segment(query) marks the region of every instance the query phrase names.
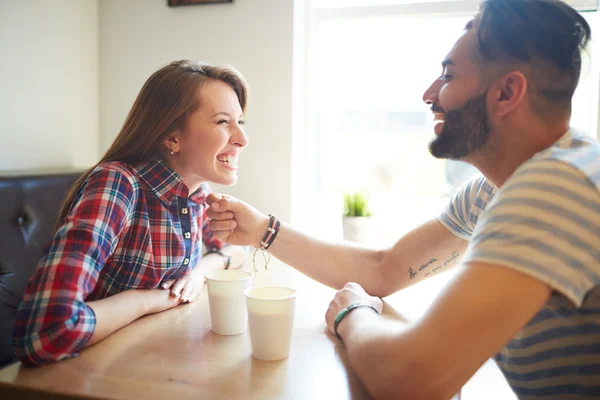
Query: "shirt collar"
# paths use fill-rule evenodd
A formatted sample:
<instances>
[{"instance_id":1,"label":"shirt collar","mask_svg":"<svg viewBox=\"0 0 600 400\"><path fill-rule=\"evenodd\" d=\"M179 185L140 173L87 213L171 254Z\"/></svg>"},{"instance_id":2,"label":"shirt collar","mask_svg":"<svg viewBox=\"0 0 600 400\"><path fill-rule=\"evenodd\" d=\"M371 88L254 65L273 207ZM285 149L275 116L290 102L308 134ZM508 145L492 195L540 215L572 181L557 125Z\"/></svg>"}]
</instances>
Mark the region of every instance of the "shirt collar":
<instances>
[{"instance_id":1,"label":"shirt collar","mask_svg":"<svg viewBox=\"0 0 600 400\"><path fill-rule=\"evenodd\" d=\"M199 205L203 205L206 204L206 198L209 192L208 191L206 187L206 184L201 184L199 188L193 193L189 196L189 199L193 202Z\"/></svg>"},{"instance_id":2,"label":"shirt collar","mask_svg":"<svg viewBox=\"0 0 600 400\"><path fill-rule=\"evenodd\" d=\"M551 152L556 148L569 148L573 139L578 133L578 132L570 128L551 146L533 155L532 159L537 159L543 157L547 154Z\"/></svg>"},{"instance_id":3,"label":"shirt collar","mask_svg":"<svg viewBox=\"0 0 600 400\"><path fill-rule=\"evenodd\" d=\"M189 196L189 189L182 179L179 174L173 171L161 158L153 161L136 166L134 169L137 174L150 188L154 192L161 202L168 206L172 204L176 197L182 197L186 198L199 205L206 203L207 189L203 183L200 188Z\"/></svg>"}]
</instances>

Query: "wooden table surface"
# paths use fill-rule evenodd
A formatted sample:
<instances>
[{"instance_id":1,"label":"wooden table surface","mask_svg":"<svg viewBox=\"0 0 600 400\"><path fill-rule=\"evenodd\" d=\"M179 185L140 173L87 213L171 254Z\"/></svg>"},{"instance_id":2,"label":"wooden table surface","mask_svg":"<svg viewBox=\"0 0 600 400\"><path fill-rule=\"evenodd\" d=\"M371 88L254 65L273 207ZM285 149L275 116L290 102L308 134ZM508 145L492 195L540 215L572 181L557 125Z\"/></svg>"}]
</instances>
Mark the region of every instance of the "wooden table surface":
<instances>
[{"instance_id":1,"label":"wooden table surface","mask_svg":"<svg viewBox=\"0 0 600 400\"><path fill-rule=\"evenodd\" d=\"M324 313L335 292L294 272L280 273L286 266L275 263L269 272L261 272L254 276L254 285L280 284L297 289L296 311L290 357L282 361L262 361L252 358L248 332L234 336L219 336L211 332L209 311L206 289L196 302L180 306L162 313L143 317L100 342L81 352L79 357L36 368L27 368L17 363L0 370L0 398L35 398L44 399L74 396L88 398L131 399L258 399L370 399L364 387L348 368L345 352L334 337L326 332Z\"/></svg>"}]
</instances>

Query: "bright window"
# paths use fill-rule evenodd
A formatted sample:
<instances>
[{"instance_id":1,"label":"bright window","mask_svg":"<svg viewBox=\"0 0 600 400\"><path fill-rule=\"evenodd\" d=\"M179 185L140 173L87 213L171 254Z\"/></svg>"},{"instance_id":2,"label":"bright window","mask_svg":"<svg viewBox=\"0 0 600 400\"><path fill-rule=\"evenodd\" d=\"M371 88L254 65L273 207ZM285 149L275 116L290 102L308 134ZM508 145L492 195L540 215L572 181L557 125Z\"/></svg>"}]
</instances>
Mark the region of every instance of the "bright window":
<instances>
[{"instance_id":1,"label":"bright window","mask_svg":"<svg viewBox=\"0 0 600 400\"><path fill-rule=\"evenodd\" d=\"M295 64L294 85L296 95L294 124L292 220L295 225L323 239L342 239L342 191L363 188L372 193L371 204L376 225L371 244L378 246L391 245L403 234L443 210L451 191L476 171L465 163L435 159L428 153L428 143L434 137L431 111L422 101L422 93L441 72L440 63L462 31L466 23L477 11L478 0L296 0ZM599 65L586 56L579 86L574 99L572 126L598 137ZM395 294L399 301L410 304L408 318L418 318L454 273L442 274ZM488 362L478 372L480 386L465 386L464 398L516 399L495 364ZM598 0L573 0L569 2L582 10L595 10ZM586 12L585 16L593 27L599 23L595 12Z\"/></svg>"},{"instance_id":2,"label":"bright window","mask_svg":"<svg viewBox=\"0 0 600 400\"><path fill-rule=\"evenodd\" d=\"M341 238L342 192L354 189L363 189L371 193L371 204L377 225L372 244L391 245L405 232L442 210L451 191L476 171L466 163L434 159L428 152L428 143L433 137L433 122L429 107L422 102L422 93L441 72L440 63L476 10L476 1L429 1L383 0L375 2L371 0L318 0L309 14L313 16L307 47L308 81L307 116L311 120L303 166L307 174L302 190L306 197L314 199L310 206L303 202L293 210L311 233L330 238ZM590 62L591 57L586 57L580 85L575 97L572 125L596 136L598 101L598 65ZM596 13L584 13L593 26ZM441 16L436 10L442 6L446 12Z\"/></svg>"}]
</instances>

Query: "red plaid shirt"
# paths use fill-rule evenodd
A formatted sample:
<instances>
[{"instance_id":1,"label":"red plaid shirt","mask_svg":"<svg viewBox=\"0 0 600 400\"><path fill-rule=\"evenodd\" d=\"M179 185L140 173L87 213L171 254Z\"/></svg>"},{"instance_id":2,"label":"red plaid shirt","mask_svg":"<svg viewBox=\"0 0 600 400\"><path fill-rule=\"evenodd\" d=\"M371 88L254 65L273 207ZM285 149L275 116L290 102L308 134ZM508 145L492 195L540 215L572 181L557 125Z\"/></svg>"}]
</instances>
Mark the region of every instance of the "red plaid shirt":
<instances>
[{"instance_id":1,"label":"red plaid shirt","mask_svg":"<svg viewBox=\"0 0 600 400\"><path fill-rule=\"evenodd\" d=\"M201 259L202 241L209 250L220 249L224 244L213 237L206 215L206 197L209 192L205 185L189 196L188 189L179 176L161 160L133 167L121 162L104 163L95 168L79 191L71 211L49 245L26 289L23 300L17 312L12 345L17 356L27 365L46 363L75 355L91 337L96 323L94 311L85 302L104 298L129 289L156 288L165 280L182 277Z\"/></svg>"}]
</instances>

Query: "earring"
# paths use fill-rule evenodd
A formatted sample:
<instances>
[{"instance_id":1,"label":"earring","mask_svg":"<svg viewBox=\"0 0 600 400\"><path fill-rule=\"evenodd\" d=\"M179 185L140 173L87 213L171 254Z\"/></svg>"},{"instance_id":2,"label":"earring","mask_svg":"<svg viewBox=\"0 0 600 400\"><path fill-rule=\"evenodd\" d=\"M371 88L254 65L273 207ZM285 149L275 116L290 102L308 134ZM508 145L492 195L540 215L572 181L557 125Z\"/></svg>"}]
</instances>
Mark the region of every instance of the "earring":
<instances>
[{"instance_id":1,"label":"earring","mask_svg":"<svg viewBox=\"0 0 600 400\"><path fill-rule=\"evenodd\" d=\"M175 151L173 150L169 153L172 155L176 154L175 153Z\"/></svg>"}]
</instances>

